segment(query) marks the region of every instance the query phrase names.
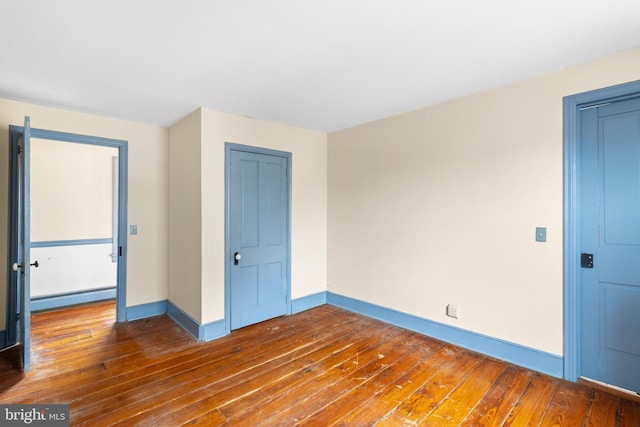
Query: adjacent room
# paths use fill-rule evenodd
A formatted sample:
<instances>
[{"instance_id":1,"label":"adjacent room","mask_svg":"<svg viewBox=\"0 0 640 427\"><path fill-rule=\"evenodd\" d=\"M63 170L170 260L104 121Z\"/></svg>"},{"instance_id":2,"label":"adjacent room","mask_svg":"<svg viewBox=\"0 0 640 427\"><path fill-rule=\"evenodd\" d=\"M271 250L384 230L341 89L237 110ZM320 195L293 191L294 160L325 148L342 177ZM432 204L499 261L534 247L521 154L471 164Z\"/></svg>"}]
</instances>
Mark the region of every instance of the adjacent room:
<instances>
[{"instance_id":1,"label":"adjacent room","mask_svg":"<svg viewBox=\"0 0 640 427\"><path fill-rule=\"evenodd\" d=\"M640 3L625 0L548 2L288 1L153 2L9 0L0 6L5 23L0 30L0 217L0 283L0 405L59 405L72 425L640 425L640 73Z\"/></svg>"},{"instance_id":2,"label":"adjacent room","mask_svg":"<svg viewBox=\"0 0 640 427\"><path fill-rule=\"evenodd\" d=\"M113 148L32 138L30 166L31 178L31 246L30 258L39 261L39 267L31 273L31 289L32 309L40 310L114 298L117 281L117 188L117 150Z\"/></svg>"}]
</instances>

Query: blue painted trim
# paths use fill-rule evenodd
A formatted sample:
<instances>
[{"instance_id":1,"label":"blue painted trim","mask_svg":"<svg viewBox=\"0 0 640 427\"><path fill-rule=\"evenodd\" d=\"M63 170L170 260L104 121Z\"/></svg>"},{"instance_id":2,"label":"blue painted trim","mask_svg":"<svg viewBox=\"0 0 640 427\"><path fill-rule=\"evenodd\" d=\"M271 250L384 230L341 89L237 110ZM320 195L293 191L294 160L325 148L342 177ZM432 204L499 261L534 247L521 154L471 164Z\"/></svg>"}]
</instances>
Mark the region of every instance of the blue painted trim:
<instances>
[{"instance_id":1,"label":"blue painted trim","mask_svg":"<svg viewBox=\"0 0 640 427\"><path fill-rule=\"evenodd\" d=\"M118 208L118 239L122 254L118 257L117 276L116 309L116 321L121 322L127 321L126 292L127 244L127 230L128 172L128 141L62 132L31 128L31 137L35 138L59 141L117 148L119 161L118 168L119 203ZM10 155L13 156L13 140L17 144L17 136L23 132L24 127L10 125ZM12 213L15 208L11 200L13 184L10 188L10 201L9 206L10 218L13 218ZM16 259L10 254L11 248L8 252L10 257L8 267L12 263L11 259ZM10 234L9 244L15 243ZM10 183L15 183L12 179L10 174ZM10 171L14 170L10 163Z\"/></svg>"},{"instance_id":2,"label":"blue painted trim","mask_svg":"<svg viewBox=\"0 0 640 427\"><path fill-rule=\"evenodd\" d=\"M189 315L182 310L170 301L166 301L166 314L176 322L180 326L196 339L200 340L200 324Z\"/></svg>"},{"instance_id":3,"label":"blue painted trim","mask_svg":"<svg viewBox=\"0 0 640 427\"><path fill-rule=\"evenodd\" d=\"M71 294L31 299L31 311L39 311L68 306L111 299L115 299L116 295L116 288L115 288L97 290Z\"/></svg>"},{"instance_id":4,"label":"blue painted trim","mask_svg":"<svg viewBox=\"0 0 640 427\"><path fill-rule=\"evenodd\" d=\"M6 343L6 331L4 330L0 330L0 349L4 348L7 346Z\"/></svg>"},{"instance_id":5,"label":"blue painted trim","mask_svg":"<svg viewBox=\"0 0 640 427\"><path fill-rule=\"evenodd\" d=\"M130 321L167 314L172 320L197 340L202 341L209 341L226 335L224 320L215 321L207 324L201 325L190 316L170 301L165 300L127 307L126 311L127 321Z\"/></svg>"},{"instance_id":6,"label":"blue painted trim","mask_svg":"<svg viewBox=\"0 0 640 427\"><path fill-rule=\"evenodd\" d=\"M204 324L200 324L189 315L168 300L167 302L167 315L172 318L175 322L195 338L200 341L209 341L223 336L227 334L226 329L226 323L224 319Z\"/></svg>"},{"instance_id":7,"label":"blue painted trim","mask_svg":"<svg viewBox=\"0 0 640 427\"><path fill-rule=\"evenodd\" d=\"M292 153L276 150L233 143L229 142L225 142L225 239L225 300L224 304L225 308L225 334L231 333L231 318L230 279L232 259L229 234L229 212L230 208L229 197L231 151L242 151L252 153L281 157L285 158L287 162L287 220L286 229L287 233L286 276L286 301L287 312L284 314L292 315L291 308L291 230L292 208Z\"/></svg>"},{"instance_id":8,"label":"blue painted trim","mask_svg":"<svg viewBox=\"0 0 640 427\"><path fill-rule=\"evenodd\" d=\"M98 238L96 239L83 239L67 240L47 241L31 242L31 248L57 247L64 246L96 245L101 244L111 244L113 240L110 238Z\"/></svg>"},{"instance_id":9,"label":"blue painted trim","mask_svg":"<svg viewBox=\"0 0 640 427\"><path fill-rule=\"evenodd\" d=\"M577 312L577 285L579 274L577 262L578 244L580 238L578 226L580 213L578 207L579 190L577 186L577 178L579 174L579 159L577 143L577 133L579 129L575 127L578 120L578 109L564 98L564 141L563 166L564 170L563 225L563 266L564 276L563 297L564 305L563 310L564 336L563 341L564 362L563 375L565 379L576 382L578 370L579 324Z\"/></svg>"},{"instance_id":10,"label":"blue painted trim","mask_svg":"<svg viewBox=\"0 0 640 427\"><path fill-rule=\"evenodd\" d=\"M294 314L316 307L326 304L327 300L327 291L316 293L292 300L292 308L291 312Z\"/></svg>"},{"instance_id":11,"label":"blue painted trim","mask_svg":"<svg viewBox=\"0 0 640 427\"><path fill-rule=\"evenodd\" d=\"M128 145L127 141L120 141L118 145L118 157L119 161L118 172L118 195L119 199L118 204L118 243L121 250L118 257L117 268L117 280L116 311L116 321L121 322L126 321L126 299L127 277L128 250L127 237L128 215Z\"/></svg>"},{"instance_id":12,"label":"blue painted trim","mask_svg":"<svg viewBox=\"0 0 640 427\"><path fill-rule=\"evenodd\" d=\"M31 137L35 138L60 141L64 142L79 143L90 145L104 146L107 147L121 147L123 144L126 145L126 141L122 140L86 135L63 132L40 129L32 128L31 131Z\"/></svg>"},{"instance_id":13,"label":"blue painted trim","mask_svg":"<svg viewBox=\"0 0 640 427\"><path fill-rule=\"evenodd\" d=\"M564 284L563 290L564 304L563 320L564 324L564 378L571 381L576 381L581 372L579 351L580 347L580 289L579 258L581 237L580 232L580 190L579 185L580 167L579 144L580 122L580 108L640 96L640 80L632 82L565 97L563 101L563 162L564 170L563 231L564 248L563 246Z\"/></svg>"},{"instance_id":14,"label":"blue painted trim","mask_svg":"<svg viewBox=\"0 0 640 427\"><path fill-rule=\"evenodd\" d=\"M22 152L23 150L22 161L23 167L22 171L23 210L18 214L22 216L23 225L18 221L18 227L22 229L22 242L19 241L19 250L21 255L19 258L25 267L21 273L22 280L19 286L20 290L18 291L19 297L20 317L19 321L21 334L21 340L23 348L23 371L27 373L30 369L31 353L30 355L31 345L30 341L31 337L30 277L31 271L29 267L31 263L30 256L30 223L31 201L30 178L30 151L32 132L30 124L30 117L25 116L24 122Z\"/></svg>"},{"instance_id":15,"label":"blue painted trim","mask_svg":"<svg viewBox=\"0 0 640 427\"><path fill-rule=\"evenodd\" d=\"M226 335L225 325L225 321L226 320L222 319L217 321L212 322L199 326L199 340L204 341L210 341L222 337Z\"/></svg>"},{"instance_id":16,"label":"blue painted trim","mask_svg":"<svg viewBox=\"0 0 640 427\"><path fill-rule=\"evenodd\" d=\"M150 317L158 316L166 313L167 302L163 300L164 301L159 301L126 307L126 320L129 321L137 320Z\"/></svg>"},{"instance_id":17,"label":"blue painted trim","mask_svg":"<svg viewBox=\"0 0 640 427\"><path fill-rule=\"evenodd\" d=\"M229 334L231 331L231 268L232 262L231 258L230 237L230 195L231 151L230 143L226 142L225 145L225 169L224 174L225 184L225 212L224 239L225 255L224 270L225 268L224 291L225 334Z\"/></svg>"},{"instance_id":18,"label":"blue painted trim","mask_svg":"<svg viewBox=\"0 0 640 427\"><path fill-rule=\"evenodd\" d=\"M440 323L355 299L328 292L327 297L327 303L342 308L394 325L410 330L474 351L556 377L562 377L563 367L562 357L520 345Z\"/></svg>"}]
</instances>

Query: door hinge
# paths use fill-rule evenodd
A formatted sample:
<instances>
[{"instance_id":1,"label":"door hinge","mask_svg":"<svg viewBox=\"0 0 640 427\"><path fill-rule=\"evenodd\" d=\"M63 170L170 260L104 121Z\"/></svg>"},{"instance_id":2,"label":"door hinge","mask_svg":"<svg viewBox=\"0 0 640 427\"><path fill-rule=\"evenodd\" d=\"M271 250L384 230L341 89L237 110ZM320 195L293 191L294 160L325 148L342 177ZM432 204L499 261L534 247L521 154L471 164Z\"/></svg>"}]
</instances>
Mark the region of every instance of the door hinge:
<instances>
[{"instance_id":1,"label":"door hinge","mask_svg":"<svg viewBox=\"0 0 640 427\"><path fill-rule=\"evenodd\" d=\"M118 256L120 256L121 258L122 254L122 246L119 246L118 252Z\"/></svg>"},{"instance_id":2,"label":"door hinge","mask_svg":"<svg viewBox=\"0 0 640 427\"><path fill-rule=\"evenodd\" d=\"M581 267L584 268L593 268L593 264L594 258L593 254L586 253L582 253L581 256Z\"/></svg>"},{"instance_id":3,"label":"door hinge","mask_svg":"<svg viewBox=\"0 0 640 427\"><path fill-rule=\"evenodd\" d=\"M18 156L22 155L23 151L23 146L22 142L18 144L17 151Z\"/></svg>"}]
</instances>

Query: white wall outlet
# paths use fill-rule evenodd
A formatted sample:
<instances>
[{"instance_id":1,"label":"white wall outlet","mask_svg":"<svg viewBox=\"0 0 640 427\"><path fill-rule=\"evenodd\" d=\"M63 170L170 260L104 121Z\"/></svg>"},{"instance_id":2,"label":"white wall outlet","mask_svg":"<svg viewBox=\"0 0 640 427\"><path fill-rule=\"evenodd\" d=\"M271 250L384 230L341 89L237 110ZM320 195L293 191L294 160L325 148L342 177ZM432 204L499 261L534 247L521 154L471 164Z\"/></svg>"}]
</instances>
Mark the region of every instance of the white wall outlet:
<instances>
[{"instance_id":1,"label":"white wall outlet","mask_svg":"<svg viewBox=\"0 0 640 427\"><path fill-rule=\"evenodd\" d=\"M450 317L455 318L457 319L459 316L459 310L457 305L452 304L448 304L446 308L446 315Z\"/></svg>"}]
</instances>

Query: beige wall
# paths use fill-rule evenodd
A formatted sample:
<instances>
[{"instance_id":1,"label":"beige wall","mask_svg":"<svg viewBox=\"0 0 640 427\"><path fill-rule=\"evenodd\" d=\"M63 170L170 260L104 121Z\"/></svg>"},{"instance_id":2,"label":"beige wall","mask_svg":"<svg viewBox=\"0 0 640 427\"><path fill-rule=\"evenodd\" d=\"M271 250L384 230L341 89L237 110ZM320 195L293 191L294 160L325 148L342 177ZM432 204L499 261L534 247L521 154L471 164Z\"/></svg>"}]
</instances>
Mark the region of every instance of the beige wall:
<instances>
[{"instance_id":1,"label":"beige wall","mask_svg":"<svg viewBox=\"0 0 640 427\"><path fill-rule=\"evenodd\" d=\"M189 283L185 285L185 280L178 274L171 274L169 298L200 323L204 324L224 318L224 223L225 202L224 195L225 142L230 142L292 152L292 298L297 298L326 290L327 180L326 134L205 109L201 109L171 128L171 205L174 210L174 186L188 175L189 183L193 178L192 173L200 171L201 202L188 205L199 208L200 212L178 216L171 214L172 246L174 237L184 231L201 237L190 241L182 239L183 245L176 245L176 251L181 250L193 255L194 251L200 251L199 259L195 264L200 263L201 283L197 284L197 273L189 273ZM199 165L191 154L187 160L174 165L174 152L183 140L196 142L201 138L201 156ZM170 270L178 269L179 261L172 256ZM190 296L177 296L182 288L194 293ZM185 216L193 221L189 225L184 221ZM201 226L201 233L193 229Z\"/></svg>"},{"instance_id":2,"label":"beige wall","mask_svg":"<svg viewBox=\"0 0 640 427\"><path fill-rule=\"evenodd\" d=\"M8 124L22 124L24 115L32 116L32 127L129 140L129 223L139 225L138 236L129 236L127 306L170 299L201 324L224 318L224 142L231 142L293 152L292 207L292 299L327 290L559 355L562 351L562 97L640 78L640 50L634 50L523 82L330 134L325 134L204 109L195 112L168 130L150 126L0 99L0 164L6 172ZM0 329L4 328L6 264L0 262ZM457 320L444 316L446 303L459 304L461 317ZM548 226L548 243L535 243L535 226ZM0 174L0 204L6 205L7 175ZM0 210L0 223L6 224L7 208ZM0 245L0 259L6 259L6 245ZM0 227L0 240L6 241L6 227Z\"/></svg>"},{"instance_id":3,"label":"beige wall","mask_svg":"<svg viewBox=\"0 0 640 427\"><path fill-rule=\"evenodd\" d=\"M329 134L328 287L330 291L558 355L563 354L562 278L563 164L562 97L640 78L640 50L635 50L534 79L349 129ZM445 316L445 308L448 303L459 304L461 315L457 320ZM548 243L535 243L536 226L548 227Z\"/></svg>"},{"instance_id":4,"label":"beige wall","mask_svg":"<svg viewBox=\"0 0 640 427\"><path fill-rule=\"evenodd\" d=\"M10 124L23 125L25 115L31 116L31 125L35 128L127 140L129 157L128 190L128 210L129 224L138 224L138 236L128 236L127 296L126 301L127 306L167 299L168 173L168 131L163 128L40 106L0 99L0 171L0 206L0 224L7 224L7 206L8 128ZM0 246L0 292L0 329L4 329L6 301L6 243ZM7 242L6 225L0 227L0 241Z\"/></svg>"},{"instance_id":5,"label":"beige wall","mask_svg":"<svg viewBox=\"0 0 640 427\"><path fill-rule=\"evenodd\" d=\"M30 172L31 184L31 241L47 241L108 238L112 238L112 189L113 185L112 158L118 156L117 148L72 143L31 138Z\"/></svg>"},{"instance_id":6,"label":"beige wall","mask_svg":"<svg viewBox=\"0 0 640 427\"><path fill-rule=\"evenodd\" d=\"M201 318L202 278L202 263L201 244L202 240L201 201L201 112L197 110L171 127L169 131L169 192L170 196L169 211L169 284L168 299L199 322Z\"/></svg>"},{"instance_id":7,"label":"beige wall","mask_svg":"<svg viewBox=\"0 0 640 427\"><path fill-rule=\"evenodd\" d=\"M161 128L10 101L0 100L0 143L2 147L0 161L7 165L8 124L21 124L25 115L30 115L32 126L37 128L129 140L129 224L138 224L138 236L128 236L129 251L127 283L127 306L169 299L199 322L206 323L224 318L224 145L226 141L293 152L292 209L292 299L326 290L326 209L327 193L326 134L208 110L198 110L167 130ZM4 310L6 266L2 263L0 270L3 286L0 290L0 310ZM7 174L0 181L0 200L6 201ZM6 208L0 211L0 221L6 224ZM4 328L5 313L1 312L0 329ZM0 231L0 239L6 240L6 227ZM6 248L2 245L0 256L6 258Z\"/></svg>"}]
</instances>

